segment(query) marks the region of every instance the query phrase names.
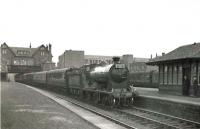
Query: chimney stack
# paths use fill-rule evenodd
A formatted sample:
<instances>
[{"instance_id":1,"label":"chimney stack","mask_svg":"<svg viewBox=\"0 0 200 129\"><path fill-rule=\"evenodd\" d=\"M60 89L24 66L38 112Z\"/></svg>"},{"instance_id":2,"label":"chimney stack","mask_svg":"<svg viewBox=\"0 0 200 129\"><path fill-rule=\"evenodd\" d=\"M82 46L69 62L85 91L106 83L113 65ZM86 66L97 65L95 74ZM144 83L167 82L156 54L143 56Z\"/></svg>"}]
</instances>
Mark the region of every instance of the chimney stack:
<instances>
[{"instance_id":1,"label":"chimney stack","mask_svg":"<svg viewBox=\"0 0 200 129\"><path fill-rule=\"evenodd\" d=\"M114 63L114 64L119 63L120 57L114 57L112 58Z\"/></svg>"},{"instance_id":2,"label":"chimney stack","mask_svg":"<svg viewBox=\"0 0 200 129\"><path fill-rule=\"evenodd\" d=\"M51 46L52 46L49 42L49 51L51 54Z\"/></svg>"},{"instance_id":3,"label":"chimney stack","mask_svg":"<svg viewBox=\"0 0 200 129\"><path fill-rule=\"evenodd\" d=\"M166 54L163 52L162 55L163 56Z\"/></svg>"}]
</instances>

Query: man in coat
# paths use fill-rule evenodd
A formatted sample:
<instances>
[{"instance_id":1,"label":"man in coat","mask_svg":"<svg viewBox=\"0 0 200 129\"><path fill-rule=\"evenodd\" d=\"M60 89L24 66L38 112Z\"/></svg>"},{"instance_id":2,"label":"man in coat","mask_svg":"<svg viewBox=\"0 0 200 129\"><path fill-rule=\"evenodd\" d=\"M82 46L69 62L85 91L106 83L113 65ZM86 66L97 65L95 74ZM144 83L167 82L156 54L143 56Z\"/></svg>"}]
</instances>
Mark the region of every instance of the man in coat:
<instances>
[{"instance_id":1,"label":"man in coat","mask_svg":"<svg viewBox=\"0 0 200 129\"><path fill-rule=\"evenodd\" d=\"M190 82L189 78L185 75L183 79L183 95L188 96L189 94Z\"/></svg>"},{"instance_id":2,"label":"man in coat","mask_svg":"<svg viewBox=\"0 0 200 129\"><path fill-rule=\"evenodd\" d=\"M196 96L198 96L197 92L198 94L198 84L197 77L195 75L193 78L193 84L194 96L198 97Z\"/></svg>"}]
</instances>

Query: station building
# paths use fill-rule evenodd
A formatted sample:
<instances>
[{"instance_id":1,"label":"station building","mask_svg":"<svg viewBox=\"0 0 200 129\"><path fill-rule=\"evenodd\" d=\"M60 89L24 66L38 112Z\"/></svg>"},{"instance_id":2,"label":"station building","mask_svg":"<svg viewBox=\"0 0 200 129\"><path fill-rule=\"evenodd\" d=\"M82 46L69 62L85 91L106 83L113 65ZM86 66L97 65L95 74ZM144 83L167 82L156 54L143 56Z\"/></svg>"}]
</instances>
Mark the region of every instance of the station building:
<instances>
[{"instance_id":1,"label":"station building","mask_svg":"<svg viewBox=\"0 0 200 129\"><path fill-rule=\"evenodd\" d=\"M11 47L6 44L6 43L2 43L0 48L1 54L1 59L5 59L4 60L0 62L3 62L2 66L6 65L8 73L21 73L38 71L47 70L53 69L55 67L55 63L52 62L51 44L47 45L46 46L42 45L36 48L32 48L30 43L30 47L26 48L22 47Z\"/></svg>"},{"instance_id":2,"label":"station building","mask_svg":"<svg viewBox=\"0 0 200 129\"><path fill-rule=\"evenodd\" d=\"M150 60L147 64L152 65L157 65L159 68L159 91L180 95L182 95L184 91L183 90L183 77L186 76L189 78L190 85L189 88L189 95L194 95L193 77L196 76L198 79L198 95L200 92L200 43L193 43L195 44L191 44L179 47L172 51L159 57L154 58Z\"/></svg>"}]
</instances>

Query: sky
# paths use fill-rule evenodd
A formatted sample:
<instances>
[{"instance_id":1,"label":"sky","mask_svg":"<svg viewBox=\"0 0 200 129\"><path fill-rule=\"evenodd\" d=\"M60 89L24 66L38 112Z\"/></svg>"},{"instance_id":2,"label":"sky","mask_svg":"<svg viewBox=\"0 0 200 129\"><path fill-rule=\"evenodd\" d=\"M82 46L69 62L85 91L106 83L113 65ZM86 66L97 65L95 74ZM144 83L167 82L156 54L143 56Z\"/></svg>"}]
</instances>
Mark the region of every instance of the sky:
<instances>
[{"instance_id":1,"label":"sky","mask_svg":"<svg viewBox=\"0 0 200 129\"><path fill-rule=\"evenodd\" d=\"M58 62L58 56L62 54L65 50L84 50L86 55L104 55L113 56L127 54L133 54L134 57L139 57L150 58L151 53L155 58L156 52L159 56L163 52L167 53L180 46L196 42L200 42L200 0L0 0L0 43L6 42L8 46L23 47L29 47L31 42L32 47L37 47L43 44L45 45L51 43L52 47L53 61Z\"/></svg>"}]
</instances>

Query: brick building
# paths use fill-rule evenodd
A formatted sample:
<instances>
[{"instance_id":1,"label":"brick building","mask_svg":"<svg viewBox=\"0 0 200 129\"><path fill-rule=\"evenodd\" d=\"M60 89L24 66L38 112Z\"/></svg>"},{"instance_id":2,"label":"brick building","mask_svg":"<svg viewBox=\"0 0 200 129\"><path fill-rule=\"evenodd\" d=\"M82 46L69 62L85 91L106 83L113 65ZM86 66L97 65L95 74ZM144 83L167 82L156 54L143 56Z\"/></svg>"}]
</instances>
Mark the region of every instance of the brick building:
<instances>
[{"instance_id":1,"label":"brick building","mask_svg":"<svg viewBox=\"0 0 200 129\"><path fill-rule=\"evenodd\" d=\"M7 60L5 61L4 61L7 66L8 70L8 72L18 73L19 72L28 72L45 70L49 70L49 68L51 68L52 69L55 65L52 61L51 44L47 45L46 46L42 45L36 48L32 48L30 44L30 46L29 48L19 47L11 47L6 44L6 43L2 43L4 44L1 44L1 59ZM46 66L49 65L51 66L49 67Z\"/></svg>"},{"instance_id":2,"label":"brick building","mask_svg":"<svg viewBox=\"0 0 200 129\"><path fill-rule=\"evenodd\" d=\"M183 77L186 76L189 78L189 84L190 82L189 88L187 92L189 92L189 95L194 95L194 90L196 90L200 96L200 43L193 43L195 44L191 44L179 47L176 49L170 52L159 57L153 59L148 62L147 64L152 65L157 65L159 68L159 90L162 91L175 94L179 94L179 95L183 94L184 90ZM198 88L194 89L193 82L193 77L196 76L198 80Z\"/></svg>"}]
</instances>

